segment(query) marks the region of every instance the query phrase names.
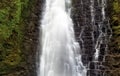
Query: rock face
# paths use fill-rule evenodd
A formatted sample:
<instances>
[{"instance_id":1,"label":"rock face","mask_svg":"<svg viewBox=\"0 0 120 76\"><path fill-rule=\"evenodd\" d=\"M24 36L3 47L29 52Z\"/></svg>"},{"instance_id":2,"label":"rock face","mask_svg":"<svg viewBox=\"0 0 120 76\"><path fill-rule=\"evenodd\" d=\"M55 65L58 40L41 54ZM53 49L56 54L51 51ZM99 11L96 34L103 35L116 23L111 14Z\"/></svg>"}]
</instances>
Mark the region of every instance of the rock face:
<instances>
[{"instance_id":1,"label":"rock face","mask_svg":"<svg viewBox=\"0 0 120 76\"><path fill-rule=\"evenodd\" d=\"M89 69L87 72L87 76L104 76L109 75L105 72L107 67L105 65L106 63L105 58L107 54L108 48L107 50L108 46L109 38L111 34L111 29L109 25L108 16L107 7L105 7L102 5L102 1L100 2L99 2L96 0L89 0L85 1L81 0L73 0L73 4L72 13L71 17L72 17L74 23L74 27L76 38L79 43L81 47L82 60L84 65ZM97 50L99 50L98 55L96 53ZM105 10L106 11L102 11L103 7ZM107 6L106 3L105 5ZM102 14L105 13L107 14ZM102 35L103 34L105 35ZM97 56L99 57L96 57Z\"/></svg>"},{"instance_id":2,"label":"rock face","mask_svg":"<svg viewBox=\"0 0 120 76\"><path fill-rule=\"evenodd\" d=\"M29 11L30 12L28 17L26 18L25 19L25 25L26 23L25 27L24 31L25 30L24 36L23 43L24 44L22 48L23 48L24 51L23 52L24 57L26 62L24 66L27 66L27 70L26 73L28 73L24 76L37 76L36 73L37 75L36 70L36 57L38 54L37 47L38 49L37 45L38 47L39 43L38 39L40 34L39 35L40 28L39 30L40 23L39 19L40 20L42 16L41 16L43 9L44 0L35 0L31 2L30 1L29 8L31 9L28 9Z\"/></svg>"}]
</instances>

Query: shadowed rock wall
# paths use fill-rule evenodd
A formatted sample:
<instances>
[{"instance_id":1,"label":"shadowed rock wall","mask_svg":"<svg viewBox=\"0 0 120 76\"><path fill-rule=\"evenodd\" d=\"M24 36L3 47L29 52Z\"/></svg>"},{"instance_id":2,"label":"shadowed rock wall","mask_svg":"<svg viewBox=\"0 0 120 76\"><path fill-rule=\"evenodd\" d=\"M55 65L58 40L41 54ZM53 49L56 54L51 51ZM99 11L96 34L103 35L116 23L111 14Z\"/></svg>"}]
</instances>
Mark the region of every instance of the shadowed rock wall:
<instances>
[{"instance_id":1,"label":"shadowed rock wall","mask_svg":"<svg viewBox=\"0 0 120 76\"><path fill-rule=\"evenodd\" d=\"M94 3L92 4L91 0L73 0L73 5L71 17L72 17L74 24L75 34L76 38L79 43L81 47L81 48L80 52L81 50L83 64L87 67L88 71L87 72L87 76L105 76L110 75L106 72L107 66L106 68L106 63L107 63L105 59L106 59L107 52L108 50L108 46L109 38L111 34L111 28L109 26L109 21L108 21L109 19L108 14L109 16L108 7L105 7L106 16L105 14L106 19L104 21L103 19L102 11L101 7L102 9L101 1L103 0L99 0L100 1L98 4L97 0L94 0ZM99 37L101 32L107 35L102 37L101 38L102 43L100 44L98 60L95 60L95 54L96 50L95 47ZM93 5L93 11L94 10L93 14L94 20L92 23L91 5ZM101 27L98 26L100 25Z\"/></svg>"}]
</instances>

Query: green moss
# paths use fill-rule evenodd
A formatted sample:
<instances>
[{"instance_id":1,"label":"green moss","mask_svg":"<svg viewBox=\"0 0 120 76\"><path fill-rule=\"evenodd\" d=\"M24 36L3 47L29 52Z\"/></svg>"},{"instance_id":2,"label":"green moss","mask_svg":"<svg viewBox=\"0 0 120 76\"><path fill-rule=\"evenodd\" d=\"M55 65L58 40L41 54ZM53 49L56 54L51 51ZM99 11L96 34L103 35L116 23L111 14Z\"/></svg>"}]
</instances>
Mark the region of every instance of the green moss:
<instances>
[{"instance_id":1,"label":"green moss","mask_svg":"<svg viewBox=\"0 0 120 76\"><path fill-rule=\"evenodd\" d=\"M36 0L31 1L29 0L0 0L0 76L26 76L27 72L28 74L28 70L29 68L28 67L27 56L24 55L25 51L23 47L24 43L23 41L24 37L24 32L28 32L24 28L28 26L29 17L32 10L33 12L33 7L34 3ZM26 52L28 55L28 50Z\"/></svg>"},{"instance_id":2,"label":"green moss","mask_svg":"<svg viewBox=\"0 0 120 76\"><path fill-rule=\"evenodd\" d=\"M119 0L114 0L113 3L113 7L112 16L111 20L112 20L111 26L112 25L113 33L113 37L112 40L113 38L113 43L111 44L115 45L116 48L113 50L117 50L115 49L120 50L120 4Z\"/></svg>"},{"instance_id":3,"label":"green moss","mask_svg":"<svg viewBox=\"0 0 120 76\"><path fill-rule=\"evenodd\" d=\"M21 57L20 58L19 54L15 53L12 53L7 56L5 58L3 62L8 65L12 66L17 65L20 63Z\"/></svg>"},{"instance_id":4,"label":"green moss","mask_svg":"<svg viewBox=\"0 0 120 76\"><path fill-rule=\"evenodd\" d=\"M108 65L110 72L109 74L108 72L108 76L119 76L120 75L119 71L120 73L119 67L120 69L120 59L119 61L120 57L120 1L118 0L111 0L111 3L112 7L110 9L112 8L112 11L110 11L111 13L111 24L113 32L113 35L111 39L110 48L108 52L109 52L109 56L108 59L105 60L109 63L106 65Z\"/></svg>"},{"instance_id":5,"label":"green moss","mask_svg":"<svg viewBox=\"0 0 120 76\"><path fill-rule=\"evenodd\" d=\"M119 13L120 11L119 2L120 1L116 0L113 2L113 9L115 13Z\"/></svg>"},{"instance_id":6,"label":"green moss","mask_svg":"<svg viewBox=\"0 0 120 76\"><path fill-rule=\"evenodd\" d=\"M25 1L17 0L0 0L0 76L4 74L4 75L9 73L15 70L11 70L14 69L16 67L18 67L21 63L22 57L21 53L22 53L21 45L23 37L24 24L23 20L24 18L20 15L22 15L22 11L24 7L28 8L27 7L28 4L27 4L29 0L23 0Z\"/></svg>"}]
</instances>

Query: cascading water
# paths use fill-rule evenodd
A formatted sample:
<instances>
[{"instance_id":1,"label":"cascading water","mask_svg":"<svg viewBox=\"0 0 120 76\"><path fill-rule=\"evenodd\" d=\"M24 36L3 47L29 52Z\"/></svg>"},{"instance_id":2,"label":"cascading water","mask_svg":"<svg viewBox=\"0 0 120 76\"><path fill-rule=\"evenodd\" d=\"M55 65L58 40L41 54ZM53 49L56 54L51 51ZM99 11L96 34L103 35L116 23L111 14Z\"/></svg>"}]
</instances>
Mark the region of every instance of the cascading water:
<instances>
[{"instance_id":1,"label":"cascading water","mask_svg":"<svg viewBox=\"0 0 120 76\"><path fill-rule=\"evenodd\" d=\"M43 16L41 24L42 35L41 40L42 52L40 58L40 67L39 67L37 72L38 76L86 76L86 69L83 65L81 60L80 49L78 42L76 42L74 35L73 25L72 20L70 17L71 4L71 0L46 0L45 5L45 11L43 12Z\"/></svg>"}]
</instances>

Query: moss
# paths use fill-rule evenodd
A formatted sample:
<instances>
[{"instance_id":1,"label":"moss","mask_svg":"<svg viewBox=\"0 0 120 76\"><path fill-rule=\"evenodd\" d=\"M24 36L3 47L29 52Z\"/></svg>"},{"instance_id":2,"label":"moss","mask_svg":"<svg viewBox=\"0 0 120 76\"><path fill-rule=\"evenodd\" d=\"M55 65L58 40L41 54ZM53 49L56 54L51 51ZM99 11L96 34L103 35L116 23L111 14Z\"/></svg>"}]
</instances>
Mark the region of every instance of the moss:
<instances>
[{"instance_id":1,"label":"moss","mask_svg":"<svg viewBox=\"0 0 120 76\"><path fill-rule=\"evenodd\" d=\"M25 27L28 27L31 18L30 14L33 12L34 8L34 3L38 1L36 0L31 1L29 0L0 0L0 76L27 76L27 74L29 71L30 63L28 63L28 56L30 52L31 44L29 43L27 44L28 41L30 42L28 36L28 40L27 40L25 40L26 35L25 34L26 32L29 33L28 30L30 31L32 31L28 28ZM24 44L27 48L29 45L29 50L27 50L24 48ZM27 42L22 42L25 41ZM25 30L27 29L27 31ZM28 45L25 45L26 44Z\"/></svg>"},{"instance_id":2,"label":"moss","mask_svg":"<svg viewBox=\"0 0 120 76\"><path fill-rule=\"evenodd\" d=\"M6 56L3 62L8 65L15 66L13 65L18 65L20 62L21 58L19 54L15 53L11 53L7 56Z\"/></svg>"},{"instance_id":3,"label":"moss","mask_svg":"<svg viewBox=\"0 0 120 76\"><path fill-rule=\"evenodd\" d=\"M111 15L110 20L111 24L110 22L113 31L113 35L111 39L110 48L108 52L108 57L106 57L107 66L109 67L109 71L111 71L106 75L111 76L119 76L120 74L120 1L118 0L110 0L111 2L110 3L112 7L110 9L112 8L112 11L109 12L111 12L110 17Z\"/></svg>"},{"instance_id":4,"label":"moss","mask_svg":"<svg viewBox=\"0 0 120 76\"><path fill-rule=\"evenodd\" d=\"M15 70L13 70L13 69L21 64L22 57L21 53L22 53L21 45L23 37L23 30L24 26L23 17L21 16L23 8L23 7L27 7L27 4L28 0L20 1L22 0L0 0L0 76L7 74Z\"/></svg>"},{"instance_id":5,"label":"moss","mask_svg":"<svg viewBox=\"0 0 120 76\"><path fill-rule=\"evenodd\" d=\"M120 4L119 0L114 0L113 3L113 10L111 20L112 22L111 23L113 31L113 36L112 40L114 44L116 44L115 48L116 47L115 51L116 49L119 50L120 50Z\"/></svg>"},{"instance_id":6,"label":"moss","mask_svg":"<svg viewBox=\"0 0 120 76\"><path fill-rule=\"evenodd\" d=\"M120 9L119 5L120 7L119 2L118 0L114 0L113 5L113 9L115 13L119 14L120 10Z\"/></svg>"}]
</instances>

